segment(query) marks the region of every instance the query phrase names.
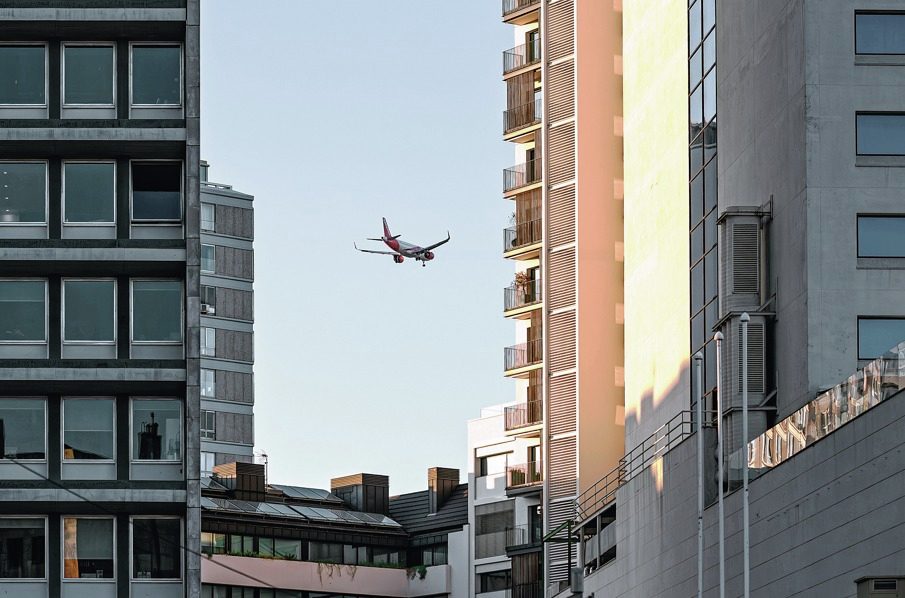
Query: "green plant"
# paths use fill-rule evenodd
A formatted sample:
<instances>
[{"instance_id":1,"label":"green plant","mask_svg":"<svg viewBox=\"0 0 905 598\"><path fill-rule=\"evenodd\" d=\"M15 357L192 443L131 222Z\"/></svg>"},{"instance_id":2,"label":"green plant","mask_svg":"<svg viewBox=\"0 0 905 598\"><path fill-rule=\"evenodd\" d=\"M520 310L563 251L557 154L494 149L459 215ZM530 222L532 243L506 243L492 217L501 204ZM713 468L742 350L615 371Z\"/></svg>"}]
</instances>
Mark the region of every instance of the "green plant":
<instances>
[{"instance_id":1,"label":"green plant","mask_svg":"<svg viewBox=\"0 0 905 598\"><path fill-rule=\"evenodd\" d=\"M418 565L418 566L407 568L407 574L409 579L412 580L417 576L419 580L425 580L428 570L427 566L423 565Z\"/></svg>"}]
</instances>

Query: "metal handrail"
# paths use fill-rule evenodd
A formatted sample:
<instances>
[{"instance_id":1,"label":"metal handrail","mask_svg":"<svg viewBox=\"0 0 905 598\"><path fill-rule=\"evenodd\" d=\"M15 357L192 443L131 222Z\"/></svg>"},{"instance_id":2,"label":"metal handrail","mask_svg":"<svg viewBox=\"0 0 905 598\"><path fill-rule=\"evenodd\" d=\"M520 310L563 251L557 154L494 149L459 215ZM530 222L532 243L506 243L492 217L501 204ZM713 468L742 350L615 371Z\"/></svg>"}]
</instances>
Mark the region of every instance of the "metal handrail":
<instances>
[{"instance_id":1,"label":"metal handrail","mask_svg":"<svg viewBox=\"0 0 905 598\"><path fill-rule=\"evenodd\" d=\"M522 307L535 304L540 302L542 298L542 286L539 279L534 279L522 284L518 284L514 282L508 287L504 288L504 311L508 311Z\"/></svg>"},{"instance_id":2,"label":"metal handrail","mask_svg":"<svg viewBox=\"0 0 905 598\"><path fill-rule=\"evenodd\" d=\"M504 229L504 253L523 247L537 243L542 240L542 218L519 223L514 226Z\"/></svg>"},{"instance_id":3,"label":"metal handrail","mask_svg":"<svg viewBox=\"0 0 905 598\"><path fill-rule=\"evenodd\" d=\"M510 49L503 52L503 73L504 75L529 65L539 63L540 61L540 50L541 46L539 37L534 37L529 43L523 44Z\"/></svg>"},{"instance_id":4,"label":"metal handrail","mask_svg":"<svg viewBox=\"0 0 905 598\"><path fill-rule=\"evenodd\" d=\"M531 102L510 108L503 112L504 128L505 133L511 132L520 128L536 124L541 122L542 114L542 98L537 98Z\"/></svg>"},{"instance_id":5,"label":"metal handrail","mask_svg":"<svg viewBox=\"0 0 905 598\"><path fill-rule=\"evenodd\" d=\"M529 524L515 526L507 530L507 537L506 544L507 548L519 546L538 545L542 544L543 532L541 526L533 526Z\"/></svg>"},{"instance_id":6,"label":"metal handrail","mask_svg":"<svg viewBox=\"0 0 905 598\"><path fill-rule=\"evenodd\" d=\"M541 483L543 480L541 464L539 461L531 461L526 463L506 467L506 488L513 488L529 486Z\"/></svg>"},{"instance_id":7,"label":"metal handrail","mask_svg":"<svg viewBox=\"0 0 905 598\"><path fill-rule=\"evenodd\" d=\"M535 158L524 163L518 164L503 170L503 187L505 192L532 184L540 181L542 174L542 166L540 158Z\"/></svg>"},{"instance_id":8,"label":"metal handrail","mask_svg":"<svg viewBox=\"0 0 905 598\"><path fill-rule=\"evenodd\" d=\"M502 15L505 16L511 13L535 4L539 4L539 0L502 0Z\"/></svg>"},{"instance_id":9,"label":"metal handrail","mask_svg":"<svg viewBox=\"0 0 905 598\"><path fill-rule=\"evenodd\" d=\"M504 353L504 367L506 371L534 365L541 362L542 358L542 339L536 339L510 347L506 347Z\"/></svg>"},{"instance_id":10,"label":"metal handrail","mask_svg":"<svg viewBox=\"0 0 905 598\"><path fill-rule=\"evenodd\" d=\"M538 391L538 398L530 399L524 403L512 406L505 407L504 412L504 430L509 431L541 423L543 418L543 402ZM539 392L541 387L537 386Z\"/></svg>"}]
</instances>

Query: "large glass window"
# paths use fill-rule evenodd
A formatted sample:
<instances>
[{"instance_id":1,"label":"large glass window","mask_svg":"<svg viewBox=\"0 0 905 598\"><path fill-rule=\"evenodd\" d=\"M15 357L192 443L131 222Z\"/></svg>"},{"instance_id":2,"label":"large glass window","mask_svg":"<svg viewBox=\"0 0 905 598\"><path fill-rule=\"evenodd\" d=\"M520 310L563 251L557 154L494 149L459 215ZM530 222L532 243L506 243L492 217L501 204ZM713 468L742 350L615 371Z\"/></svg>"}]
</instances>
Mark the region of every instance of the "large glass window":
<instances>
[{"instance_id":1,"label":"large glass window","mask_svg":"<svg viewBox=\"0 0 905 598\"><path fill-rule=\"evenodd\" d=\"M64 50L64 105L99 105L112 106L114 102L114 49L112 45L65 45Z\"/></svg>"},{"instance_id":2,"label":"large glass window","mask_svg":"<svg viewBox=\"0 0 905 598\"><path fill-rule=\"evenodd\" d=\"M97 518L63 517L63 555L64 579L114 579L114 520L110 518Z\"/></svg>"},{"instance_id":3,"label":"large glass window","mask_svg":"<svg viewBox=\"0 0 905 598\"><path fill-rule=\"evenodd\" d=\"M226 554L226 535L221 533L201 532L201 550L203 554Z\"/></svg>"},{"instance_id":4,"label":"large glass window","mask_svg":"<svg viewBox=\"0 0 905 598\"><path fill-rule=\"evenodd\" d=\"M132 281L132 340L136 342L182 342L182 316L183 294L181 281L156 280Z\"/></svg>"},{"instance_id":5,"label":"large glass window","mask_svg":"<svg viewBox=\"0 0 905 598\"><path fill-rule=\"evenodd\" d=\"M216 397L216 378L214 370L206 369L202 368L200 371L200 384L201 388L200 392L202 397L211 398Z\"/></svg>"},{"instance_id":6,"label":"large glass window","mask_svg":"<svg viewBox=\"0 0 905 598\"><path fill-rule=\"evenodd\" d=\"M313 541L309 543L309 560L313 562L339 563L343 563L343 545L337 543L315 542Z\"/></svg>"},{"instance_id":7,"label":"large glass window","mask_svg":"<svg viewBox=\"0 0 905 598\"><path fill-rule=\"evenodd\" d=\"M200 420L201 439L216 440L216 412L209 410L202 410Z\"/></svg>"},{"instance_id":8,"label":"large glass window","mask_svg":"<svg viewBox=\"0 0 905 598\"><path fill-rule=\"evenodd\" d=\"M44 460L46 456L46 420L45 415L46 403L45 399L23 399L1 398L0 403L0 445L3 451L2 458L21 460Z\"/></svg>"},{"instance_id":9,"label":"large glass window","mask_svg":"<svg viewBox=\"0 0 905 598\"><path fill-rule=\"evenodd\" d=\"M216 253L214 245L203 244L201 247L201 271L205 273L214 273L216 270Z\"/></svg>"},{"instance_id":10,"label":"large glass window","mask_svg":"<svg viewBox=\"0 0 905 598\"><path fill-rule=\"evenodd\" d=\"M905 340L905 318L873 318L866 317L858 319L858 358L863 360L874 359L879 357Z\"/></svg>"},{"instance_id":11,"label":"large glass window","mask_svg":"<svg viewBox=\"0 0 905 598\"><path fill-rule=\"evenodd\" d=\"M46 520L42 518L0 518L0 579L42 579L46 577L45 569L46 557Z\"/></svg>"},{"instance_id":12,"label":"large glass window","mask_svg":"<svg viewBox=\"0 0 905 598\"><path fill-rule=\"evenodd\" d=\"M478 458L478 475L482 477L484 476L501 474L505 473L507 464L508 453L497 454Z\"/></svg>"},{"instance_id":13,"label":"large glass window","mask_svg":"<svg viewBox=\"0 0 905 598\"><path fill-rule=\"evenodd\" d=\"M33 224L46 222L47 188L47 165L43 162L0 162L0 224L11 224L20 223Z\"/></svg>"},{"instance_id":14,"label":"large glass window","mask_svg":"<svg viewBox=\"0 0 905 598\"><path fill-rule=\"evenodd\" d=\"M82 163L69 162L64 164L64 222L69 223L113 223L115 219L115 166L114 162Z\"/></svg>"},{"instance_id":15,"label":"large glass window","mask_svg":"<svg viewBox=\"0 0 905 598\"><path fill-rule=\"evenodd\" d=\"M858 216L858 257L905 257L905 216Z\"/></svg>"},{"instance_id":16,"label":"large glass window","mask_svg":"<svg viewBox=\"0 0 905 598\"><path fill-rule=\"evenodd\" d=\"M138 221L180 221L182 216L182 165L178 162L135 162L131 164L132 176L132 219Z\"/></svg>"},{"instance_id":17,"label":"large glass window","mask_svg":"<svg viewBox=\"0 0 905 598\"><path fill-rule=\"evenodd\" d=\"M182 457L182 432L183 428L181 402L174 399L133 399L132 404L132 455L134 460L147 460L180 461Z\"/></svg>"},{"instance_id":18,"label":"large glass window","mask_svg":"<svg viewBox=\"0 0 905 598\"><path fill-rule=\"evenodd\" d=\"M0 280L0 342L44 342L46 338L46 282L39 280Z\"/></svg>"},{"instance_id":19,"label":"large glass window","mask_svg":"<svg viewBox=\"0 0 905 598\"><path fill-rule=\"evenodd\" d=\"M209 327L201 327L201 343L200 354L203 356L210 356L212 357L216 355L216 329Z\"/></svg>"},{"instance_id":20,"label":"large glass window","mask_svg":"<svg viewBox=\"0 0 905 598\"><path fill-rule=\"evenodd\" d=\"M857 54L905 54L905 13L855 13L855 50Z\"/></svg>"},{"instance_id":21,"label":"large glass window","mask_svg":"<svg viewBox=\"0 0 905 598\"><path fill-rule=\"evenodd\" d=\"M483 593L501 591L510 589L512 585L512 581L511 570L507 570L482 573L477 575L476 586L477 586L476 593Z\"/></svg>"},{"instance_id":22,"label":"large glass window","mask_svg":"<svg viewBox=\"0 0 905 598\"><path fill-rule=\"evenodd\" d=\"M114 280L63 280L64 323L63 340L70 342L94 342L111 343L115 341L115 306L116 284Z\"/></svg>"},{"instance_id":23,"label":"large glass window","mask_svg":"<svg viewBox=\"0 0 905 598\"><path fill-rule=\"evenodd\" d=\"M201 208L201 230L213 232L215 229L215 206L212 204L202 203Z\"/></svg>"},{"instance_id":24,"label":"large glass window","mask_svg":"<svg viewBox=\"0 0 905 598\"><path fill-rule=\"evenodd\" d=\"M46 90L45 47L41 45L1 45L0 50L0 105L38 105L42 106L46 104Z\"/></svg>"},{"instance_id":25,"label":"large glass window","mask_svg":"<svg viewBox=\"0 0 905 598\"><path fill-rule=\"evenodd\" d=\"M133 578L138 580L145 579L181 579L181 551L182 542L181 523L180 519L164 518L136 518L132 519Z\"/></svg>"},{"instance_id":26,"label":"large glass window","mask_svg":"<svg viewBox=\"0 0 905 598\"><path fill-rule=\"evenodd\" d=\"M132 104L142 106L180 106L182 102L182 54L180 45L132 45Z\"/></svg>"},{"instance_id":27,"label":"large glass window","mask_svg":"<svg viewBox=\"0 0 905 598\"><path fill-rule=\"evenodd\" d=\"M893 113L874 113L856 115L857 139L857 155L905 155L905 114Z\"/></svg>"},{"instance_id":28,"label":"large glass window","mask_svg":"<svg viewBox=\"0 0 905 598\"><path fill-rule=\"evenodd\" d=\"M94 399L68 398L63 400L63 458L67 460L113 460L115 456L115 443L114 434L115 424L113 399Z\"/></svg>"}]
</instances>

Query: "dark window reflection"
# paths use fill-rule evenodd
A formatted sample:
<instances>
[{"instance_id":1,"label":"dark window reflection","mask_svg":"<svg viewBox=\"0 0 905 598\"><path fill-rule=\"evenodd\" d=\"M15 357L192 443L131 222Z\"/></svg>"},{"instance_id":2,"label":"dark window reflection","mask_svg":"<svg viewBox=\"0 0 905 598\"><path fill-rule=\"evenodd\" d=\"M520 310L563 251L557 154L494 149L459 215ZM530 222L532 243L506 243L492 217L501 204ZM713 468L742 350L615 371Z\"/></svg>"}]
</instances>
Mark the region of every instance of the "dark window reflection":
<instances>
[{"instance_id":1,"label":"dark window reflection","mask_svg":"<svg viewBox=\"0 0 905 598\"><path fill-rule=\"evenodd\" d=\"M856 54L905 54L905 14L899 13L858 13L855 20L856 38Z\"/></svg>"},{"instance_id":2,"label":"dark window reflection","mask_svg":"<svg viewBox=\"0 0 905 598\"><path fill-rule=\"evenodd\" d=\"M858 218L858 257L905 257L905 216L896 217L892 216L863 216Z\"/></svg>"}]
</instances>

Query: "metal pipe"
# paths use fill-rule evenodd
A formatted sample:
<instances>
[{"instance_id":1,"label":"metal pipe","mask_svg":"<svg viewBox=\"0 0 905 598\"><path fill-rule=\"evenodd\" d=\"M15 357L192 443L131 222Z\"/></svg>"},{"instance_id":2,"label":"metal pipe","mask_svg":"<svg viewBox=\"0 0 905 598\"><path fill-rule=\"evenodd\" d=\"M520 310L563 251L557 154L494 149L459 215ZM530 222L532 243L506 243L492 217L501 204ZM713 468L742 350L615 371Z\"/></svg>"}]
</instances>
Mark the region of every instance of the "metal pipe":
<instances>
[{"instance_id":1,"label":"metal pipe","mask_svg":"<svg viewBox=\"0 0 905 598\"><path fill-rule=\"evenodd\" d=\"M723 334L718 331L714 336L717 357L716 362L716 370L717 389L716 393L717 427L717 450L718 472L718 517L719 539L719 598L725 598L725 560L724 537L724 511L723 488L723 457L722 424L723 415L722 408L722 389L721 370L722 348Z\"/></svg>"},{"instance_id":2,"label":"metal pipe","mask_svg":"<svg viewBox=\"0 0 905 598\"><path fill-rule=\"evenodd\" d=\"M703 392L702 388L703 356L701 352L697 352L694 356L696 380L695 384L697 431L698 501L698 540L697 573L698 598L703 598L703 548L704 544L703 537L704 488L703 447Z\"/></svg>"},{"instance_id":3,"label":"metal pipe","mask_svg":"<svg viewBox=\"0 0 905 598\"><path fill-rule=\"evenodd\" d=\"M750 554L749 521L749 496L748 479L749 475L748 436L748 328L750 320L750 315L746 312L741 315L742 343L742 433L743 483L743 552L744 598L750 598Z\"/></svg>"}]
</instances>

